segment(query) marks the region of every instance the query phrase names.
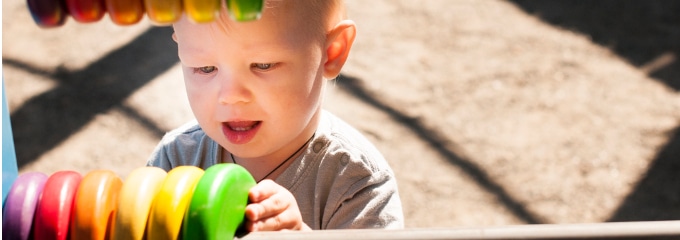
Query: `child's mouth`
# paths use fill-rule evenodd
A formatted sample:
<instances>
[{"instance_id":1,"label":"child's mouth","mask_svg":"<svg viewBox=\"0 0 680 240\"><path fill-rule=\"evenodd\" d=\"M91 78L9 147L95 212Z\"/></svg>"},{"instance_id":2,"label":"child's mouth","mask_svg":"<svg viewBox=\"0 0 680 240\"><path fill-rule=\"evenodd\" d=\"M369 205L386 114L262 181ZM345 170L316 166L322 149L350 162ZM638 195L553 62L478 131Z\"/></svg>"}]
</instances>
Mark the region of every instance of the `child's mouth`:
<instances>
[{"instance_id":1,"label":"child's mouth","mask_svg":"<svg viewBox=\"0 0 680 240\"><path fill-rule=\"evenodd\" d=\"M261 121L235 121L231 122L224 122L222 125L222 131L225 136L231 143L236 144L244 144L249 142L254 137L262 123Z\"/></svg>"}]
</instances>

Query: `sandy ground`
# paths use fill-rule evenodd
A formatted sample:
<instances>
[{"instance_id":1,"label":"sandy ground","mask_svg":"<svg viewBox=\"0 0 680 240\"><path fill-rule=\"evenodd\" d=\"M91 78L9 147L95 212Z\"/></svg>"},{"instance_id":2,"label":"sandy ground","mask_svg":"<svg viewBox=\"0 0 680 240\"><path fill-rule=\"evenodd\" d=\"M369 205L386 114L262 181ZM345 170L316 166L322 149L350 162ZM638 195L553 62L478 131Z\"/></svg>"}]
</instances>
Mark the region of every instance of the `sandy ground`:
<instances>
[{"instance_id":1,"label":"sandy ground","mask_svg":"<svg viewBox=\"0 0 680 240\"><path fill-rule=\"evenodd\" d=\"M359 26L359 35L343 75L327 91L325 107L364 132L383 152L397 175L408 227L449 227L544 223L565 223L680 219L680 59L680 1L465 1L347 0L349 15ZM96 169L110 169L124 178L132 169L142 166L163 133L192 118L186 99L170 28L153 27L147 22L127 27L116 26L107 19L91 24L77 24L71 19L63 28L39 29L32 21L23 1L2 1L2 49L4 82L7 92L20 172L37 171L49 173L60 170L74 170L84 173Z\"/></svg>"}]
</instances>

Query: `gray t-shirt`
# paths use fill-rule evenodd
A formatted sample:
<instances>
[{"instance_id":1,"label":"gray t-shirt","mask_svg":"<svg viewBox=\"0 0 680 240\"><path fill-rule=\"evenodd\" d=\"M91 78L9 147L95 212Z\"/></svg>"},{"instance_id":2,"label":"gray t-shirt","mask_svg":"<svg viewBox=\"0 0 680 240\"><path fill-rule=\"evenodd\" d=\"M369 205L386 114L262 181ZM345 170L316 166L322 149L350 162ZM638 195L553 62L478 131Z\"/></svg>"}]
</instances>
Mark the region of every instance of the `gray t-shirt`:
<instances>
[{"instance_id":1,"label":"gray t-shirt","mask_svg":"<svg viewBox=\"0 0 680 240\"><path fill-rule=\"evenodd\" d=\"M328 112L324 111L318 128L314 137L299 156L275 181L290 191L296 199L304 222L313 229L387 228L403 228L404 224L403 214L395 176L382 154L359 132L340 119ZM213 165L230 161L223 158L225 149L207 136L196 122L193 121L166 134L148 161L147 165L160 167L168 171L176 166L191 165L205 169Z\"/></svg>"}]
</instances>

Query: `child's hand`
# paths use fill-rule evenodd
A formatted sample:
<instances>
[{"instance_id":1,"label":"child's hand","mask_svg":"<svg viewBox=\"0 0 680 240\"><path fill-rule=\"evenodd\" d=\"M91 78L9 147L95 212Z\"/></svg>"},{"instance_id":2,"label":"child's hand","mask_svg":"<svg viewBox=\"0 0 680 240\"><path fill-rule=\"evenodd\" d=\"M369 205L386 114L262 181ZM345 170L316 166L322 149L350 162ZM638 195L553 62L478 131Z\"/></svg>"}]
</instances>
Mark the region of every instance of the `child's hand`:
<instances>
[{"instance_id":1,"label":"child's hand","mask_svg":"<svg viewBox=\"0 0 680 240\"><path fill-rule=\"evenodd\" d=\"M266 231L289 230L312 230L303 221L296 201L293 195L288 190L271 180L265 179L252 188L249 193L250 204L246 208L245 212L246 220L246 229L249 231Z\"/></svg>"}]
</instances>

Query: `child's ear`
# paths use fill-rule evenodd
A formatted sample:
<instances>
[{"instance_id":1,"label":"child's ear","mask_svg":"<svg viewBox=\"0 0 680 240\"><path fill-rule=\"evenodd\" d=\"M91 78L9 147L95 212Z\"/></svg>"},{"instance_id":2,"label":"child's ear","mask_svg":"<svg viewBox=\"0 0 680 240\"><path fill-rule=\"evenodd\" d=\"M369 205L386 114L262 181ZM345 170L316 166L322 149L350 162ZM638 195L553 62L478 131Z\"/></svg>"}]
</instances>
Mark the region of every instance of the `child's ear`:
<instances>
[{"instance_id":1,"label":"child's ear","mask_svg":"<svg viewBox=\"0 0 680 240\"><path fill-rule=\"evenodd\" d=\"M172 36L173 41L178 42L177 39L176 32L175 34L173 31Z\"/></svg>"},{"instance_id":2,"label":"child's ear","mask_svg":"<svg viewBox=\"0 0 680 240\"><path fill-rule=\"evenodd\" d=\"M326 43L326 51L327 59L324 65L324 77L328 79L332 79L338 76L347 59L356 35L356 30L355 23L350 20L344 20L339 23L328 33Z\"/></svg>"}]
</instances>

